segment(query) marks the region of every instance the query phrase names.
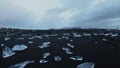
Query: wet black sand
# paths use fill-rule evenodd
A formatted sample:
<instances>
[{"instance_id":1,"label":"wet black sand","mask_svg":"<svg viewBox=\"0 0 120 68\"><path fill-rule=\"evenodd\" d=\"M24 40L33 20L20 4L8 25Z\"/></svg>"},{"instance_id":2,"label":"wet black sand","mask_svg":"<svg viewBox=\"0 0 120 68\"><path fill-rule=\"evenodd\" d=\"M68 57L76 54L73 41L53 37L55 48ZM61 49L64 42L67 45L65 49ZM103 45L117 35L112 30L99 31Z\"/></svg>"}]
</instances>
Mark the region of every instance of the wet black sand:
<instances>
[{"instance_id":1,"label":"wet black sand","mask_svg":"<svg viewBox=\"0 0 120 68\"><path fill-rule=\"evenodd\" d=\"M5 38L7 34L4 35L1 31L0 40L0 44L4 44L6 45L2 47L0 47L0 55L1 53L0 62L0 68L7 68L11 65L19 63L25 61L29 60L33 60L36 62L31 64L30 64L25 67L28 68L76 68L76 66L82 63L87 62L94 62L95 64L95 68L119 68L120 66L120 31L114 30L109 31L105 30L51 30L43 31L21 30L17 30L13 32L7 32L9 36L7 36L11 38L12 39L5 41L4 42L4 38ZM23 51L18 52L14 55L8 58L2 58L2 51L5 46L7 46L11 47L11 48L16 44L24 44L28 46L28 49L27 49ZM66 44L66 43L70 43L74 45L76 47L70 50L73 52L75 53L71 55L69 55L65 54L62 50L61 48L63 47L67 47L69 48ZM39 60L42 59L42 54L46 52L50 52L52 54L47 58L49 61L50 62L43 64L39 63ZM69 57L76 55L80 55L84 57L83 61L74 61L69 59ZM38 48L38 46L42 44L43 42L47 42L45 41L51 42L51 47L43 49ZM49 35L54 34L58 34L57 36L53 36L47 37L43 36L43 38L41 39L36 38L32 39L29 39L29 37L36 35L42 36L41 35L46 35L44 34ZM93 35L94 33L98 34L103 33L118 33L119 35L114 37L110 36L100 35ZM75 32L79 34L88 33L92 35L90 36L85 36L77 37L73 37L72 33ZM65 39L58 39L58 38L63 36L63 33L69 33L70 35L68 38L68 40L64 38ZM62 57L62 60L59 62L54 61L54 59L53 57L55 56L58 55ZM21 38L22 37L26 38L24 40L20 40L14 41L18 38ZM32 41L35 43L30 44L29 45L28 41ZM107 39L107 41L102 41L103 38ZM23 34L27 34L27 36L22 36ZM71 42L70 40L72 39L73 41ZM97 43L94 42L97 41ZM13 35L10 35L11 34Z\"/></svg>"}]
</instances>

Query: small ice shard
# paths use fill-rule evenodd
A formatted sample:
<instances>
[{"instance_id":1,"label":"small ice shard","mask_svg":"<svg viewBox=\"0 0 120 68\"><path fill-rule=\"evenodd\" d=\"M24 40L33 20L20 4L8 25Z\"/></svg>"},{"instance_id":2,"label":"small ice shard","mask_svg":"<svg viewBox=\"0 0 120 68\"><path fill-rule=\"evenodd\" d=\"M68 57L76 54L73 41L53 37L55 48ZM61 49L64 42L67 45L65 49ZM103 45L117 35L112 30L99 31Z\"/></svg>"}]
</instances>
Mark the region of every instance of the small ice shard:
<instances>
[{"instance_id":1,"label":"small ice shard","mask_svg":"<svg viewBox=\"0 0 120 68\"><path fill-rule=\"evenodd\" d=\"M67 43L68 46L72 48L74 48L74 45L72 45L69 43Z\"/></svg>"},{"instance_id":2,"label":"small ice shard","mask_svg":"<svg viewBox=\"0 0 120 68\"><path fill-rule=\"evenodd\" d=\"M70 41L73 42L72 38Z\"/></svg>"},{"instance_id":3,"label":"small ice shard","mask_svg":"<svg viewBox=\"0 0 120 68\"><path fill-rule=\"evenodd\" d=\"M73 33L73 36L76 37L81 37L82 35L75 33Z\"/></svg>"},{"instance_id":4,"label":"small ice shard","mask_svg":"<svg viewBox=\"0 0 120 68\"><path fill-rule=\"evenodd\" d=\"M40 63L44 64L42 63L47 63L49 61L45 59L41 59L40 62Z\"/></svg>"},{"instance_id":5,"label":"small ice shard","mask_svg":"<svg viewBox=\"0 0 120 68\"><path fill-rule=\"evenodd\" d=\"M60 39L64 39L68 40L70 38L63 36L59 38L56 39L62 40Z\"/></svg>"},{"instance_id":6,"label":"small ice shard","mask_svg":"<svg viewBox=\"0 0 120 68\"><path fill-rule=\"evenodd\" d=\"M52 42L44 42L41 46L37 46L42 49L49 47L51 46L49 44Z\"/></svg>"},{"instance_id":7,"label":"small ice shard","mask_svg":"<svg viewBox=\"0 0 120 68\"><path fill-rule=\"evenodd\" d=\"M34 43L32 41L28 41L29 45L30 44Z\"/></svg>"},{"instance_id":8,"label":"small ice shard","mask_svg":"<svg viewBox=\"0 0 120 68\"><path fill-rule=\"evenodd\" d=\"M95 67L95 63L91 62L87 62L83 63L77 66L76 68L94 68Z\"/></svg>"},{"instance_id":9,"label":"small ice shard","mask_svg":"<svg viewBox=\"0 0 120 68\"><path fill-rule=\"evenodd\" d=\"M3 58L7 58L14 55L16 53L12 51L12 49L6 46L3 50Z\"/></svg>"},{"instance_id":10,"label":"small ice shard","mask_svg":"<svg viewBox=\"0 0 120 68\"><path fill-rule=\"evenodd\" d=\"M16 45L11 49L14 51L20 51L24 50L28 48L26 45Z\"/></svg>"},{"instance_id":11,"label":"small ice shard","mask_svg":"<svg viewBox=\"0 0 120 68\"><path fill-rule=\"evenodd\" d=\"M81 61L83 60L83 57L81 56L74 56L69 58L72 60L79 61Z\"/></svg>"},{"instance_id":12,"label":"small ice shard","mask_svg":"<svg viewBox=\"0 0 120 68\"><path fill-rule=\"evenodd\" d=\"M73 54L73 52L71 52L69 48L64 47L61 49L67 53L65 54Z\"/></svg>"},{"instance_id":13,"label":"small ice shard","mask_svg":"<svg viewBox=\"0 0 120 68\"><path fill-rule=\"evenodd\" d=\"M102 34L100 35L108 36L112 33L107 33L106 34Z\"/></svg>"},{"instance_id":14,"label":"small ice shard","mask_svg":"<svg viewBox=\"0 0 120 68\"><path fill-rule=\"evenodd\" d=\"M91 34L85 33L82 34L85 36L91 36Z\"/></svg>"},{"instance_id":15,"label":"small ice shard","mask_svg":"<svg viewBox=\"0 0 120 68\"><path fill-rule=\"evenodd\" d=\"M115 37L119 35L120 34L111 34L112 37Z\"/></svg>"},{"instance_id":16,"label":"small ice shard","mask_svg":"<svg viewBox=\"0 0 120 68\"><path fill-rule=\"evenodd\" d=\"M7 41L11 38L6 37L5 37L4 41Z\"/></svg>"},{"instance_id":17,"label":"small ice shard","mask_svg":"<svg viewBox=\"0 0 120 68\"><path fill-rule=\"evenodd\" d=\"M106 39L102 39L102 41L106 42L108 40Z\"/></svg>"},{"instance_id":18,"label":"small ice shard","mask_svg":"<svg viewBox=\"0 0 120 68\"><path fill-rule=\"evenodd\" d=\"M54 59L56 61L61 61L63 59L59 56L55 56Z\"/></svg>"},{"instance_id":19,"label":"small ice shard","mask_svg":"<svg viewBox=\"0 0 120 68\"><path fill-rule=\"evenodd\" d=\"M94 33L93 35L97 36L99 34Z\"/></svg>"},{"instance_id":20,"label":"small ice shard","mask_svg":"<svg viewBox=\"0 0 120 68\"><path fill-rule=\"evenodd\" d=\"M3 45L5 44L1 44L1 47L5 46Z\"/></svg>"},{"instance_id":21,"label":"small ice shard","mask_svg":"<svg viewBox=\"0 0 120 68\"><path fill-rule=\"evenodd\" d=\"M25 61L14 65L10 65L9 68L24 68L29 64L36 62L34 61Z\"/></svg>"},{"instance_id":22,"label":"small ice shard","mask_svg":"<svg viewBox=\"0 0 120 68\"><path fill-rule=\"evenodd\" d=\"M48 58L46 57L50 56L50 53L44 53L43 56L43 58Z\"/></svg>"}]
</instances>

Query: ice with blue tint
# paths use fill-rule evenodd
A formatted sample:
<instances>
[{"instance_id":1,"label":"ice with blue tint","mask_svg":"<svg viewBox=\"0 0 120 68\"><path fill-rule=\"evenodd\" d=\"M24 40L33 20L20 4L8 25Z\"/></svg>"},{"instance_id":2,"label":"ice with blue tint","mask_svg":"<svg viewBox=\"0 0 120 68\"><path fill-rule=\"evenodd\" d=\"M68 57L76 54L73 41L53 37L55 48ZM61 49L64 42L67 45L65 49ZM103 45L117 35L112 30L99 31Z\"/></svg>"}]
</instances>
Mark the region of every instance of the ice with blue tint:
<instances>
[{"instance_id":1,"label":"ice with blue tint","mask_svg":"<svg viewBox=\"0 0 120 68\"><path fill-rule=\"evenodd\" d=\"M51 46L49 44L52 42L44 42L44 44L43 42L41 46L37 46L42 49L49 47Z\"/></svg>"},{"instance_id":2,"label":"ice with blue tint","mask_svg":"<svg viewBox=\"0 0 120 68\"><path fill-rule=\"evenodd\" d=\"M74 48L74 45L73 45L69 43L67 43L67 47L68 46L72 48Z\"/></svg>"},{"instance_id":3,"label":"ice with blue tint","mask_svg":"<svg viewBox=\"0 0 120 68\"><path fill-rule=\"evenodd\" d=\"M77 66L76 68L94 68L95 67L95 63L91 62L87 62L83 63Z\"/></svg>"},{"instance_id":4,"label":"ice with blue tint","mask_svg":"<svg viewBox=\"0 0 120 68\"><path fill-rule=\"evenodd\" d=\"M49 61L45 59L41 59L40 62L41 63L43 64L48 62Z\"/></svg>"},{"instance_id":5,"label":"ice with blue tint","mask_svg":"<svg viewBox=\"0 0 120 68\"><path fill-rule=\"evenodd\" d=\"M32 60L33 61L25 61L14 65L10 65L9 68L24 68L29 64L36 62Z\"/></svg>"},{"instance_id":6,"label":"ice with blue tint","mask_svg":"<svg viewBox=\"0 0 120 68\"><path fill-rule=\"evenodd\" d=\"M59 56L54 56L54 60L57 61L61 61L63 59Z\"/></svg>"},{"instance_id":7,"label":"ice with blue tint","mask_svg":"<svg viewBox=\"0 0 120 68\"><path fill-rule=\"evenodd\" d=\"M84 60L83 59L83 57L81 56L74 56L70 57L71 60L80 61Z\"/></svg>"},{"instance_id":8,"label":"ice with blue tint","mask_svg":"<svg viewBox=\"0 0 120 68\"><path fill-rule=\"evenodd\" d=\"M10 47L6 46L3 50L3 58L7 58L13 56L15 54L17 54L13 51L12 50Z\"/></svg>"},{"instance_id":9,"label":"ice with blue tint","mask_svg":"<svg viewBox=\"0 0 120 68\"><path fill-rule=\"evenodd\" d=\"M76 37L81 37L82 35L75 33L73 33L73 36Z\"/></svg>"},{"instance_id":10,"label":"ice with blue tint","mask_svg":"<svg viewBox=\"0 0 120 68\"><path fill-rule=\"evenodd\" d=\"M71 52L69 48L63 47L62 50L65 51L66 54L73 54L72 50Z\"/></svg>"},{"instance_id":11,"label":"ice with blue tint","mask_svg":"<svg viewBox=\"0 0 120 68\"><path fill-rule=\"evenodd\" d=\"M13 45L15 46L11 49L14 51L22 51L28 48L28 46L21 44L23 45Z\"/></svg>"},{"instance_id":12,"label":"ice with blue tint","mask_svg":"<svg viewBox=\"0 0 120 68\"><path fill-rule=\"evenodd\" d=\"M4 41L7 41L11 38L6 37L5 37Z\"/></svg>"},{"instance_id":13,"label":"ice with blue tint","mask_svg":"<svg viewBox=\"0 0 120 68\"><path fill-rule=\"evenodd\" d=\"M43 58L48 58L46 57L50 56L50 53L44 53L43 56Z\"/></svg>"}]
</instances>

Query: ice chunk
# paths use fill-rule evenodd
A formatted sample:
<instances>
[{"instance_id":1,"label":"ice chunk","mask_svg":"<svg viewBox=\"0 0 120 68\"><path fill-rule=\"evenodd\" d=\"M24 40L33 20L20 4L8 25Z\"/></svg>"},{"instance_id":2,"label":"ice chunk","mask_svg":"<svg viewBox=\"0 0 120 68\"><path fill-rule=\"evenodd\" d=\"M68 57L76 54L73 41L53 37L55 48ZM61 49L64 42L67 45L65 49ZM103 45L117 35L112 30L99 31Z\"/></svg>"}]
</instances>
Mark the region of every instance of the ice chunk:
<instances>
[{"instance_id":1,"label":"ice chunk","mask_svg":"<svg viewBox=\"0 0 120 68\"><path fill-rule=\"evenodd\" d=\"M72 60L79 61L81 61L83 60L83 57L81 56L74 56L69 58Z\"/></svg>"},{"instance_id":2,"label":"ice chunk","mask_svg":"<svg viewBox=\"0 0 120 68\"><path fill-rule=\"evenodd\" d=\"M118 36L118 34L111 34L112 37L114 37Z\"/></svg>"},{"instance_id":3,"label":"ice chunk","mask_svg":"<svg viewBox=\"0 0 120 68\"><path fill-rule=\"evenodd\" d=\"M99 34L95 33L93 35L97 36Z\"/></svg>"},{"instance_id":4,"label":"ice chunk","mask_svg":"<svg viewBox=\"0 0 120 68\"><path fill-rule=\"evenodd\" d=\"M30 44L34 43L32 41L28 41L29 45Z\"/></svg>"},{"instance_id":5,"label":"ice chunk","mask_svg":"<svg viewBox=\"0 0 120 68\"><path fill-rule=\"evenodd\" d=\"M65 54L73 54L73 52L71 52L69 48L64 47L61 49L67 53Z\"/></svg>"},{"instance_id":6,"label":"ice chunk","mask_svg":"<svg viewBox=\"0 0 120 68\"><path fill-rule=\"evenodd\" d=\"M12 51L12 49L7 46L3 49L3 58L7 58L14 55L16 53Z\"/></svg>"},{"instance_id":7,"label":"ice chunk","mask_svg":"<svg viewBox=\"0 0 120 68\"><path fill-rule=\"evenodd\" d=\"M60 39L64 39L68 40L69 38L70 37L63 36L59 38L56 39L62 40Z\"/></svg>"},{"instance_id":8,"label":"ice chunk","mask_svg":"<svg viewBox=\"0 0 120 68\"><path fill-rule=\"evenodd\" d=\"M26 45L16 45L11 49L14 51L20 51L24 50L28 48Z\"/></svg>"},{"instance_id":9,"label":"ice chunk","mask_svg":"<svg viewBox=\"0 0 120 68\"><path fill-rule=\"evenodd\" d=\"M46 57L50 56L50 53L44 53L43 56L43 58L48 58Z\"/></svg>"},{"instance_id":10,"label":"ice chunk","mask_svg":"<svg viewBox=\"0 0 120 68\"><path fill-rule=\"evenodd\" d=\"M4 41L7 41L11 38L6 37L5 37Z\"/></svg>"},{"instance_id":11,"label":"ice chunk","mask_svg":"<svg viewBox=\"0 0 120 68\"><path fill-rule=\"evenodd\" d=\"M67 43L68 46L72 48L74 48L74 45L72 45L69 43Z\"/></svg>"},{"instance_id":12,"label":"ice chunk","mask_svg":"<svg viewBox=\"0 0 120 68\"><path fill-rule=\"evenodd\" d=\"M33 59L32 61L25 61L14 65L10 65L9 68L25 68L25 66L27 66L29 64L34 63Z\"/></svg>"},{"instance_id":13,"label":"ice chunk","mask_svg":"<svg viewBox=\"0 0 120 68\"><path fill-rule=\"evenodd\" d=\"M40 36L35 36L28 38L30 39L34 39L35 38L42 39L42 37Z\"/></svg>"},{"instance_id":14,"label":"ice chunk","mask_svg":"<svg viewBox=\"0 0 120 68\"><path fill-rule=\"evenodd\" d=\"M73 42L72 38L70 41Z\"/></svg>"},{"instance_id":15,"label":"ice chunk","mask_svg":"<svg viewBox=\"0 0 120 68\"><path fill-rule=\"evenodd\" d=\"M77 66L76 68L94 68L95 67L95 63L91 62L87 62L83 63Z\"/></svg>"},{"instance_id":16,"label":"ice chunk","mask_svg":"<svg viewBox=\"0 0 120 68\"><path fill-rule=\"evenodd\" d=\"M52 42L44 42L41 46L37 46L42 49L49 47L51 46L49 44Z\"/></svg>"},{"instance_id":17,"label":"ice chunk","mask_svg":"<svg viewBox=\"0 0 120 68\"><path fill-rule=\"evenodd\" d=\"M59 56L55 56L54 59L56 61L61 61L63 59Z\"/></svg>"},{"instance_id":18,"label":"ice chunk","mask_svg":"<svg viewBox=\"0 0 120 68\"><path fill-rule=\"evenodd\" d=\"M75 33L73 33L73 36L76 37L81 37L82 35Z\"/></svg>"},{"instance_id":19,"label":"ice chunk","mask_svg":"<svg viewBox=\"0 0 120 68\"><path fill-rule=\"evenodd\" d=\"M108 39L103 39L101 40L106 42L107 40Z\"/></svg>"},{"instance_id":20,"label":"ice chunk","mask_svg":"<svg viewBox=\"0 0 120 68\"><path fill-rule=\"evenodd\" d=\"M83 33L84 36L91 36L91 34L87 33Z\"/></svg>"},{"instance_id":21,"label":"ice chunk","mask_svg":"<svg viewBox=\"0 0 120 68\"><path fill-rule=\"evenodd\" d=\"M40 63L44 64L42 63L47 63L49 61L45 59L41 59L40 62Z\"/></svg>"},{"instance_id":22,"label":"ice chunk","mask_svg":"<svg viewBox=\"0 0 120 68\"><path fill-rule=\"evenodd\" d=\"M1 47L5 46L3 45L5 44L1 44Z\"/></svg>"}]
</instances>

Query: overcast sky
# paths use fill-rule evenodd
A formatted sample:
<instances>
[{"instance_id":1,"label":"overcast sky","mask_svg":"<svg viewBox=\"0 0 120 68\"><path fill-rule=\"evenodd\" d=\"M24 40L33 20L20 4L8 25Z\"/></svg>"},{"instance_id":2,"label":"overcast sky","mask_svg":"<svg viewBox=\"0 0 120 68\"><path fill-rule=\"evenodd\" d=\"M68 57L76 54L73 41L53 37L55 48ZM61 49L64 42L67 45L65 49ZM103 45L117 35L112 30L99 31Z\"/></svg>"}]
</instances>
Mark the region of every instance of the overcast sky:
<instances>
[{"instance_id":1,"label":"overcast sky","mask_svg":"<svg viewBox=\"0 0 120 68\"><path fill-rule=\"evenodd\" d=\"M0 0L0 27L11 27L16 28L33 29L43 29L58 28L73 27L90 28L114 28L119 27L120 29L120 0Z\"/></svg>"}]
</instances>

